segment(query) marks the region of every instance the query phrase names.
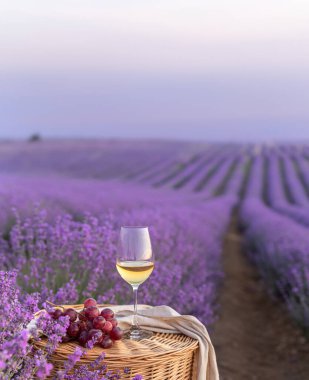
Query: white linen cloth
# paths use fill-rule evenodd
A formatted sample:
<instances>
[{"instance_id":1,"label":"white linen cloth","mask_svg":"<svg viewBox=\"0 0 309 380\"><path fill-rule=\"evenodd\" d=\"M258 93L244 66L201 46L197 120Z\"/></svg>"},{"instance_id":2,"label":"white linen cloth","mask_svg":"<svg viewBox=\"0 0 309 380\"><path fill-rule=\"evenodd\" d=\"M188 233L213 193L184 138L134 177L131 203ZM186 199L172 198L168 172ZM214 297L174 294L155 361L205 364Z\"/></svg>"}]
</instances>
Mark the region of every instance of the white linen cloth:
<instances>
[{"instance_id":1,"label":"white linen cloth","mask_svg":"<svg viewBox=\"0 0 309 380\"><path fill-rule=\"evenodd\" d=\"M197 380L218 380L219 377L217 365L215 351L206 328L198 319L193 316L187 315L181 315L169 306L157 306L153 307L145 305L138 305L138 322L140 327L146 330L163 333L181 333L190 337L198 340L199 344L199 348L197 364ZM133 317L132 313L133 309L133 305L125 305L123 306L112 306L113 311L120 314L117 317L120 327L124 329L129 329L133 321Z\"/></svg>"}]
</instances>

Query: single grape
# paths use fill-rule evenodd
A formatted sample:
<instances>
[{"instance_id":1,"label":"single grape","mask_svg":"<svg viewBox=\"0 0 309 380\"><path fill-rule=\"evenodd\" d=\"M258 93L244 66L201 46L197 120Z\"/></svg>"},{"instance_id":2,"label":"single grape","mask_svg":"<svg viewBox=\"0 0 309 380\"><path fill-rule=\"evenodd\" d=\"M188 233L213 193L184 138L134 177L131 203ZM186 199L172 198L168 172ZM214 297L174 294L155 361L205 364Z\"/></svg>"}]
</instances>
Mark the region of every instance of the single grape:
<instances>
[{"instance_id":1,"label":"single grape","mask_svg":"<svg viewBox=\"0 0 309 380\"><path fill-rule=\"evenodd\" d=\"M105 318L101 317L103 316L99 316L95 318L94 317L93 323L93 327L96 329L104 330L103 329L106 322Z\"/></svg>"},{"instance_id":2,"label":"single grape","mask_svg":"<svg viewBox=\"0 0 309 380\"><path fill-rule=\"evenodd\" d=\"M69 326L67 330L67 334L70 336L75 338L76 337L79 335L80 330L79 326L77 322L72 322Z\"/></svg>"},{"instance_id":3,"label":"single grape","mask_svg":"<svg viewBox=\"0 0 309 380\"><path fill-rule=\"evenodd\" d=\"M110 348L113 346L113 342L112 339L107 336L106 337L105 336L100 344L101 347L105 349Z\"/></svg>"},{"instance_id":4,"label":"single grape","mask_svg":"<svg viewBox=\"0 0 309 380\"><path fill-rule=\"evenodd\" d=\"M89 306L91 307L86 308L85 313L86 318L90 320L92 320L96 317L99 316L100 313L98 308L94 306Z\"/></svg>"},{"instance_id":5,"label":"single grape","mask_svg":"<svg viewBox=\"0 0 309 380\"><path fill-rule=\"evenodd\" d=\"M114 328L115 327L118 325L118 322L116 318L113 318L108 321L111 322Z\"/></svg>"},{"instance_id":6,"label":"single grape","mask_svg":"<svg viewBox=\"0 0 309 380\"><path fill-rule=\"evenodd\" d=\"M104 326L103 329L104 332L109 333L113 328L113 326L111 322L110 321L106 321Z\"/></svg>"},{"instance_id":7,"label":"single grape","mask_svg":"<svg viewBox=\"0 0 309 380\"><path fill-rule=\"evenodd\" d=\"M88 331L92 329L93 329L93 325L92 321L86 321L87 329Z\"/></svg>"},{"instance_id":8,"label":"single grape","mask_svg":"<svg viewBox=\"0 0 309 380\"><path fill-rule=\"evenodd\" d=\"M84 303L84 307L87 308L91 306L95 306L97 305L97 301L96 300L92 298L87 298L89 299L86 299Z\"/></svg>"},{"instance_id":9,"label":"single grape","mask_svg":"<svg viewBox=\"0 0 309 380\"><path fill-rule=\"evenodd\" d=\"M56 320L61 316L63 315L62 311L60 309L56 309L52 314L52 318Z\"/></svg>"},{"instance_id":10,"label":"single grape","mask_svg":"<svg viewBox=\"0 0 309 380\"><path fill-rule=\"evenodd\" d=\"M79 321L77 322L78 324L81 332L82 331L87 331L89 329L86 321Z\"/></svg>"},{"instance_id":11,"label":"single grape","mask_svg":"<svg viewBox=\"0 0 309 380\"><path fill-rule=\"evenodd\" d=\"M123 335L123 331L118 327L115 327L110 331L109 335L111 339L115 341L117 340L121 340Z\"/></svg>"},{"instance_id":12,"label":"single grape","mask_svg":"<svg viewBox=\"0 0 309 380\"><path fill-rule=\"evenodd\" d=\"M97 329L93 329L88 332L88 338L89 340L94 338L94 339L96 343L100 343L101 342L103 338L103 334L101 330Z\"/></svg>"},{"instance_id":13,"label":"single grape","mask_svg":"<svg viewBox=\"0 0 309 380\"><path fill-rule=\"evenodd\" d=\"M114 317L114 313L111 309L107 308L103 309L101 312L101 316L105 318L107 320L113 319Z\"/></svg>"},{"instance_id":14,"label":"single grape","mask_svg":"<svg viewBox=\"0 0 309 380\"><path fill-rule=\"evenodd\" d=\"M70 319L70 322L72 322L76 321L78 314L74 309L70 308L68 309L66 309L63 313L63 315L68 315Z\"/></svg>"},{"instance_id":15,"label":"single grape","mask_svg":"<svg viewBox=\"0 0 309 380\"><path fill-rule=\"evenodd\" d=\"M82 331L78 339L78 341L80 345L85 346L89 339L88 336L88 332L86 331Z\"/></svg>"},{"instance_id":16,"label":"single grape","mask_svg":"<svg viewBox=\"0 0 309 380\"><path fill-rule=\"evenodd\" d=\"M84 321L88 320L87 319L86 315L85 314L85 310L87 309L83 309L79 314L78 317L79 315L79 320Z\"/></svg>"}]
</instances>

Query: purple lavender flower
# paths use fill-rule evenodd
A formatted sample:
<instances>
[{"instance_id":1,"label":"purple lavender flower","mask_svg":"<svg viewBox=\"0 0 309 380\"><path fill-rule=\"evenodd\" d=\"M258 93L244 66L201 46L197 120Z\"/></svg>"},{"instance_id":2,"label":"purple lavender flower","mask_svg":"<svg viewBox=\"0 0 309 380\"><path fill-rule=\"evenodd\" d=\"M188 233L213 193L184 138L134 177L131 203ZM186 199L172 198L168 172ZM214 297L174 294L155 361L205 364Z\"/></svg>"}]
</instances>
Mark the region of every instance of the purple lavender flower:
<instances>
[{"instance_id":1,"label":"purple lavender flower","mask_svg":"<svg viewBox=\"0 0 309 380\"><path fill-rule=\"evenodd\" d=\"M309 328L309 290L308 286L309 274L309 255L308 251L309 243L309 236L306 228L279 214L266 207L262 202L256 199L247 199L242 208L241 215L242 221L245 227L245 233L247 248L251 258L258 268L264 280L268 286L269 291L283 300L291 314L299 324L308 330Z\"/></svg>"}]
</instances>

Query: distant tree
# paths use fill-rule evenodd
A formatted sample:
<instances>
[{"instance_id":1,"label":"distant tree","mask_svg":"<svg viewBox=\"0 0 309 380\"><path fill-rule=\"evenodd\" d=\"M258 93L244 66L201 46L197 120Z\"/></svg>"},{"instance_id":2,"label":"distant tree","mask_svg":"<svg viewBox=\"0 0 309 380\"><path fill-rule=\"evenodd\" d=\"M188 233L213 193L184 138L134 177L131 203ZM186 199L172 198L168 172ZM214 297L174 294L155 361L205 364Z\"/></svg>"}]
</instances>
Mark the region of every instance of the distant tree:
<instances>
[{"instance_id":1,"label":"distant tree","mask_svg":"<svg viewBox=\"0 0 309 380\"><path fill-rule=\"evenodd\" d=\"M41 137L40 134L36 133L32 134L28 139L29 142L36 142L41 141Z\"/></svg>"}]
</instances>

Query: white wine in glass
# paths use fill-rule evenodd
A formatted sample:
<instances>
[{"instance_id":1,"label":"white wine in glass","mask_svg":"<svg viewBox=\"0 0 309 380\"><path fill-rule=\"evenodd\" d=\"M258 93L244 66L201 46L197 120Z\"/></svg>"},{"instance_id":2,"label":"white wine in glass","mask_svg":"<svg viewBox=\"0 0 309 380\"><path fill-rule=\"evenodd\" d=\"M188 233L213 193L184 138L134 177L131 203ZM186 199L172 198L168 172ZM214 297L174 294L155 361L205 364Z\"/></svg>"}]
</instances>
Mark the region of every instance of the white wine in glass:
<instances>
[{"instance_id":1,"label":"white wine in glass","mask_svg":"<svg viewBox=\"0 0 309 380\"><path fill-rule=\"evenodd\" d=\"M152 272L154 268L154 263L146 261L121 261L117 263L117 269L121 277L132 286L138 286L148 279Z\"/></svg>"},{"instance_id":2,"label":"white wine in glass","mask_svg":"<svg viewBox=\"0 0 309 380\"><path fill-rule=\"evenodd\" d=\"M126 338L135 340L139 340L151 337L153 332L140 329L137 320L137 293L139 285L146 281L151 274L154 268L154 256L152 250L150 237L148 227L134 227L121 227L119 243L119 249L117 253L117 260L116 267L121 277L132 286L134 295L134 311L133 324L130 329L125 335Z\"/></svg>"}]
</instances>

